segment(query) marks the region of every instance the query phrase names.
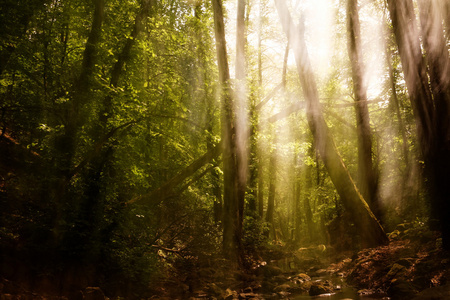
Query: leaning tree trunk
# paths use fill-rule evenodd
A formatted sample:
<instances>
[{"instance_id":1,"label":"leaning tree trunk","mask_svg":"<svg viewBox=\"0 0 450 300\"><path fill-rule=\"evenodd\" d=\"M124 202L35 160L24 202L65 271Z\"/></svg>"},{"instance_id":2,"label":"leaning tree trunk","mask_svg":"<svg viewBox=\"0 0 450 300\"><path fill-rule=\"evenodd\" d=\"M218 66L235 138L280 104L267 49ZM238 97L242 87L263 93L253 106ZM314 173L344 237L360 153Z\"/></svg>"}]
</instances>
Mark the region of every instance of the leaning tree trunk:
<instances>
[{"instance_id":1,"label":"leaning tree trunk","mask_svg":"<svg viewBox=\"0 0 450 300\"><path fill-rule=\"evenodd\" d=\"M355 106L357 124L358 150L358 188L372 210L378 218L380 218L378 192L378 176L373 164L372 157L372 135L370 127L369 112L367 102L367 89L363 79L364 73L363 54L362 56L360 26L357 0L348 0L347 5L347 14L348 52L351 64Z\"/></svg>"},{"instance_id":2,"label":"leaning tree trunk","mask_svg":"<svg viewBox=\"0 0 450 300\"><path fill-rule=\"evenodd\" d=\"M295 26L290 16L286 3L282 0L274 0L279 14L283 29L287 35L294 53L299 76L307 106L307 115L308 123L313 135L316 146L333 183L337 190L345 207L350 213L356 226L360 231L362 242L364 246L375 246L388 243L388 239L383 229L356 187L338 151L326 124L320 107L318 91L307 51L302 23L300 29Z\"/></svg>"}]
</instances>

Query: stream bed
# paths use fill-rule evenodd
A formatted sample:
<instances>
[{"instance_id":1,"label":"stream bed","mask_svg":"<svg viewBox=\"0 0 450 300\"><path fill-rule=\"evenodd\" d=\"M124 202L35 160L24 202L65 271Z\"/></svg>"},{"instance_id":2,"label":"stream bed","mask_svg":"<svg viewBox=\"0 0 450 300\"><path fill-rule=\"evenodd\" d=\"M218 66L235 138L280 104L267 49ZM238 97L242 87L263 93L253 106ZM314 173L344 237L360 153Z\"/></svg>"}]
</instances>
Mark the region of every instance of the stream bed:
<instances>
[{"instance_id":1,"label":"stream bed","mask_svg":"<svg viewBox=\"0 0 450 300\"><path fill-rule=\"evenodd\" d=\"M331 280L336 290L332 293L323 294L315 296L311 296L307 294L294 295L290 295L289 299L294 300L309 300L313 299L334 300L375 300L373 299L382 300L387 300L391 298L384 294L375 293L369 294L359 294L357 290L352 287L347 285L342 278L330 277L326 277L324 278L313 278L314 281Z\"/></svg>"}]
</instances>

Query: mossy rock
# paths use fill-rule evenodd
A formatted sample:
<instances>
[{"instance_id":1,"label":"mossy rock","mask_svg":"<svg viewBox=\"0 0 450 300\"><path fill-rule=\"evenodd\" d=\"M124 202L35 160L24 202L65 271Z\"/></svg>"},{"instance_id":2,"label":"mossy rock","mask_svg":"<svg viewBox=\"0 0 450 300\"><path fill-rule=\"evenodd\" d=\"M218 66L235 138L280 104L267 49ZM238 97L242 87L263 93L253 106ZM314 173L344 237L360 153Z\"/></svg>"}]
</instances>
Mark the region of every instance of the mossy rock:
<instances>
[{"instance_id":1,"label":"mossy rock","mask_svg":"<svg viewBox=\"0 0 450 300\"><path fill-rule=\"evenodd\" d=\"M333 291L333 289L331 285L327 282L313 282L309 290L309 295L312 296L317 296L323 294L332 293Z\"/></svg>"},{"instance_id":2,"label":"mossy rock","mask_svg":"<svg viewBox=\"0 0 450 300\"><path fill-rule=\"evenodd\" d=\"M291 277L290 280L295 283L302 283L306 282L311 281L311 277L304 273L301 273Z\"/></svg>"},{"instance_id":3,"label":"mossy rock","mask_svg":"<svg viewBox=\"0 0 450 300\"><path fill-rule=\"evenodd\" d=\"M406 271L406 267L397 263L394 263L390 269L386 276L391 279L396 278L400 276Z\"/></svg>"}]
</instances>

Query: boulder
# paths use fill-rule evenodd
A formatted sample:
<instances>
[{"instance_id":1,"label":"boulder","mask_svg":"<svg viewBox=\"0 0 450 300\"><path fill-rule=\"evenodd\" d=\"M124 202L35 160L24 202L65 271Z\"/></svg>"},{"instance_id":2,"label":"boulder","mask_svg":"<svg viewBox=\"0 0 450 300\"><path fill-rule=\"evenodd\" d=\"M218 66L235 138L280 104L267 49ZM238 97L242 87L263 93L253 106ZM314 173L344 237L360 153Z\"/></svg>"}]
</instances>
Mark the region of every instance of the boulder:
<instances>
[{"instance_id":1,"label":"boulder","mask_svg":"<svg viewBox=\"0 0 450 300\"><path fill-rule=\"evenodd\" d=\"M333 289L330 283L326 281L324 282L319 281L321 282L313 282L309 290L309 295L312 296L317 296L323 294L332 293L333 291Z\"/></svg>"}]
</instances>

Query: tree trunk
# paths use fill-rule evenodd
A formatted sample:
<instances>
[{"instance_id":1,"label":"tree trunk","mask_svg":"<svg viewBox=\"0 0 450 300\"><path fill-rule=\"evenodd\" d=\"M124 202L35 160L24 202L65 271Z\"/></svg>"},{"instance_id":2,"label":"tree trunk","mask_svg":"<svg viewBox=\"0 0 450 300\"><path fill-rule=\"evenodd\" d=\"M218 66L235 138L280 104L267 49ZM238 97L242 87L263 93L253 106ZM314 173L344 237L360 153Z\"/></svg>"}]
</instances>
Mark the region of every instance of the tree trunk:
<instances>
[{"instance_id":1,"label":"tree trunk","mask_svg":"<svg viewBox=\"0 0 450 300\"><path fill-rule=\"evenodd\" d=\"M299 176L299 174L297 174L295 183L294 200L294 227L295 225L294 237L295 243L298 247L301 237L301 225L302 221L301 210L302 212L301 205L301 182Z\"/></svg>"},{"instance_id":2,"label":"tree trunk","mask_svg":"<svg viewBox=\"0 0 450 300\"><path fill-rule=\"evenodd\" d=\"M269 182L268 201L266 215L266 222L270 223L271 229L272 234L274 239L276 238L275 233L274 215L275 205L276 184L277 176L276 172L277 166L277 162L276 151L277 150L273 149L270 155L269 170ZM276 143L276 141L273 142ZM275 135L276 137L276 132Z\"/></svg>"},{"instance_id":3,"label":"tree trunk","mask_svg":"<svg viewBox=\"0 0 450 300\"><path fill-rule=\"evenodd\" d=\"M431 3L421 2L424 47L427 53L428 69L430 74L431 86L429 84L427 73L427 67L423 59L415 19L414 7L411 0L389 0L388 4L396 41L398 46L406 84L416 121L417 133L424 162L425 174L427 178L427 187L430 197L432 216L438 219L441 227L444 248L450 251L450 224L448 220L450 216L450 203L448 199L450 195L450 187L447 181L450 165L450 122L448 117L450 113L448 59L448 50L443 42L443 36L440 18L436 15Z\"/></svg>"},{"instance_id":4,"label":"tree trunk","mask_svg":"<svg viewBox=\"0 0 450 300\"><path fill-rule=\"evenodd\" d=\"M313 135L316 146L333 183L337 190L345 207L351 214L356 226L360 231L360 235L364 246L375 246L388 243L388 239L383 229L356 187L335 145L324 119L319 102L318 91L306 47L306 43L304 39L303 24L300 24L300 28L296 28L290 16L286 3L281 0L274 0L284 30L289 40L294 53L299 76L307 106L307 115L308 123Z\"/></svg>"},{"instance_id":5,"label":"tree trunk","mask_svg":"<svg viewBox=\"0 0 450 300\"><path fill-rule=\"evenodd\" d=\"M364 68L362 51L361 46L361 38L359 17L357 0L347 0L347 14L348 52L352 69L353 89L354 94L358 143L358 187L364 198L368 203L371 209L378 218L380 218L380 206L378 196L378 175L373 165L372 156L372 135L370 127L369 112L367 102L367 89L364 83Z\"/></svg>"},{"instance_id":6,"label":"tree trunk","mask_svg":"<svg viewBox=\"0 0 450 300\"><path fill-rule=\"evenodd\" d=\"M222 90L221 95L221 113L223 150L222 154L223 160L224 186L224 210L223 233L223 251L225 256L233 260L239 261L240 257L239 252L240 239L239 230L239 207L237 201L237 196L238 184L237 180L238 172L236 158L236 145L235 136L233 130L235 121L234 117L232 96L226 46L223 13L222 4L221 0L212 0L212 4L214 13L214 24L216 43L219 78Z\"/></svg>"},{"instance_id":7,"label":"tree trunk","mask_svg":"<svg viewBox=\"0 0 450 300\"><path fill-rule=\"evenodd\" d=\"M444 248L450 251L450 224L448 221L450 218L450 205L449 201L450 193L450 187L448 180L450 169L450 61L449 50L446 43L440 10L436 1L426 0L419 0L421 26L422 28L423 44L426 54L431 92L434 100L435 118L435 122L434 139L436 148L430 151L430 157L429 161L432 174L429 174L431 194L431 205L433 213L440 220L443 239Z\"/></svg>"},{"instance_id":8,"label":"tree trunk","mask_svg":"<svg viewBox=\"0 0 450 300\"><path fill-rule=\"evenodd\" d=\"M261 164L259 164L258 185L258 213L260 218L262 219L264 216L264 179L262 174L263 168Z\"/></svg>"},{"instance_id":9,"label":"tree trunk","mask_svg":"<svg viewBox=\"0 0 450 300\"><path fill-rule=\"evenodd\" d=\"M245 55L245 43L246 45L245 32L246 27L245 20L245 16L246 0L238 0L236 32L236 63L235 67L236 77L236 92L235 90L236 110L235 135L236 141L236 159L237 181L238 227L238 231L237 236L242 236L242 230L244 211L245 197L247 181L248 165L248 140L249 138L247 108L246 76Z\"/></svg>"},{"instance_id":10,"label":"tree trunk","mask_svg":"<svg viewBox=\"0 0 450 300\"><path fill-rule=\"evenodd\" d=\"M66 113L67 120L64 129L64 134L57 142L56 147L61 154L61 165L62 173L69 180L71 172L73 155L75 154L76 146L76 137L80 128L83 124L83 111L90 98L91 83L97 58L97 51L100 40L102 23L104 18L104 0L96 0L94 3L95 7L93 15L93 19L90 32L87 40L85 46L80 74L74 84L73 97L67 112Z\"/></svg>"}]
</instances>

